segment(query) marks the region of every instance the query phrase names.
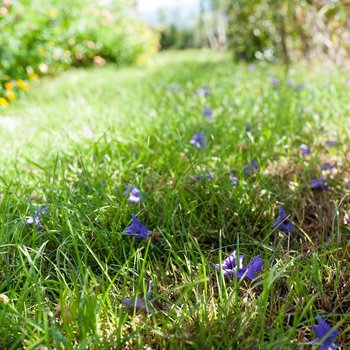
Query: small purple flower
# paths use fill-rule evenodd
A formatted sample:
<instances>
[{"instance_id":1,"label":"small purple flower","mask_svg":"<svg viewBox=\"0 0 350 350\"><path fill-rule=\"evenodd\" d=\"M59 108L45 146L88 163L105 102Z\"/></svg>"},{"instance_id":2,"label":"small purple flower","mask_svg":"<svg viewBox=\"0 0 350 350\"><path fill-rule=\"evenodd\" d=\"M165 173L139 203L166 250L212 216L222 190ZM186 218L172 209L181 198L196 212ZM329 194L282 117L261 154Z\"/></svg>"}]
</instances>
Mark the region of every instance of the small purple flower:
<instances>
[{"instance_id":1,"label":"small purple flower","mask_svg":"<svg viewBox=\"0 0 350 350\"><path fill-rule=\"evenodd\" d=\"M289 87L293 87L295 84L295 82L293 78L288 78L288 79L287 83Z\"/></svg>"},{"instance_id":2,"label":"small purple flower","mask_svg":"<svg viewBox=\"0 0 350 350\"><path fill-rule=\"evenodd\" d=\"M243 260L246 255L241 255L237 261L236 251L233 251L222 263L222 265L218 264L214 264L214 268L219 271L222 269L224 276L228 276L232 278L236 275L239 279L246 278L252 281L260 271L261 272L264 260L260 259L259 255L255 256L247 265L248 266L243 267Z\"/></svg>"},{"instance_id":3,"label":"small purple flower","mask_svg":"<svg viewBox=\"0 0 350 350\"><path fill-rule=\"evenodd\" d=\"M243 171L245 175L245 176L249 176L253 173L255 173L258 169L258 162L256 160L252 160L252 161L249 165L249 163L244 166Z\"/></svg>"},{"instance_id":4,"label":"small purple flower","mask_svg":"<svg viewBox=\"0 0 350 350\"><path fill-rule=\"evenodd\" d=\"M334 328L331 328L331 327L322 317L318 316L316 318L318 325L312 326L317 338L313 341L313 345L320 345L319 350L335 350L338 348L338 344L336 341L336 339L339 333L338 329Z\"/></svg>"},{"instance_id":5,"label":"small purple flower","mask_svg":"<svg viewBox=\"0 0 350 350\"><path fill-rule=\"evenodd\" d=\"M179 85L175 83L173 84L171 84L168 89L169 91L174 92L179 92L181 89Z\"/></svg>"},{"instance_id":6,"label":"small purple flower","mask_svg":"<svg viewBox=\"0 0 350 350\"><path fill-rule=\"evenodd\" d=\"M237 274L237 267L242 268L243 259L244 259L246 255L240 255L238 262L238 265L237 262L236 251L233 251L222 263L222 265L218 264L214 264L214 268L219 271L222 269L223 273L224 276L228 276L232 277Z\"/></svg>"},{"instance_id":7,"label":"small purple flower","mask_svg":"<svg viewBox=\"0 0 350 350\"><path fill-rule=\"evenodd\" d=\"M280 82L279 81L277 78L273 77L271 77L270 82L272 85L276 85Z\"/></svg>"},{"instance_id":8,"label":"small purple flower","mask_svg":"<svg viewBox=\"0 0 350 350\"><path fill-rule=\"evenodd\" d=\"M196 181L208 179L211 180L213 179L213 175L210 173L204 173L206 174L201 174L196 176L195 179Z\"/></svg>"},{"instance_id":9,"label":"small purple flower","mask_svg":"<svg viewBox=\"0 0 350 350\"><path fill-rule=\"evenodd\" d=\"M301 144L300 147L301 154L305 155L309 155L311 152L309 148L306 144Z\"/></svg>"},{"instance_id":10,"label":"small purple flower","mask_svg":"<svg viewBox=\"0 0 350 350\"><path fill-rule=\"evenodd\" d=\"M34 214L33 217L27 219L25 223L25 225L31 225L36 226L39 231L43 231L43 227L40 221L40 216L47 211L47 208L45 206L41 206Z\"/></svg>"},{"instance_id":11,"label":"small purple flower","mask_svg":"<svg viewBox=\"0 0 350 350\"><path fill-rule=\"evenodd\" d=\"M207 118L208 120L212 120L213 118L212 112L211 108L207 107L204 107L202 112L203 116Z\"/></svg>"},{"instance_id":12,"label":"small purple flower","mask_svg":"<svg viewBox=\"0 0 350 350\"><path fill-rule=\"evenodd\" d=\"M194 91L195 94L202 97L208 97L211 93L211 89L207 87L203 86L204 87L199 88Z\"/></svg>"},{"instance_id":13,"label":"small purple flower","mask_svg":"<svg viewBox=\"0 0 350 350\"><path fill-rule=\"evenodd\" d=\"M248 66L248 70L251 71L255 71L256 69L256 65L254 64L249 64Z\"/></svg>"},{"instance_id":14,"label":"small purple flower","mask_svg":"<svg viewBox=\"0 0 350 350\"><path fill-rule=\"evenodd\" d=\"M124 195L128 195L128 201L136 203L138 203L140 202L142 198L142 194L140 190L137 186L131 186L128 184L126 184L125 186L126 192L125 190Z\"/></svg>"},{"instance_id":15,"label":"small purple flower","mask_svg":"<svg viewBox=\"0 0 350 350\"><path fill-rule=\"evenodd\" d=\"M328 187L326 183L326 179L321 178L319 179L311 179L310 183L311 185L311 189L314 190L327 190L328 188Z\"/></svg>"},{"instance_id":16,"label":"small purple flower","mask_svg":"<svg viewBox=\"0 0 350 350\"><path fill-rule=\"evenodd\" d=\"M338 144L338 142L334 140L327 140L325 143L326 146L329 147L336 147Z\"/></svg>"},{"instance_id":17,"label":"small purple flower","mask_svg":"<svg viewBox=\"0 0 350 350\"><path fill-rule=\"evenodd\" d=\"M256 278L257 274L258 274L262 271L262 267L264 263L264 260L260 259L259 253L258 255L253 258L246 266L238 271L238 278L246 278L250 280L252 280Z\"/></svg>"},{"instance_id":18,"label":"small purple flower","mask_svg":"<svg viewBox=\"0 0 350 350\"><path fill-rule=\"evenodd\" d=\"M156 312L153 306L154 300L151 300L152 290L152 282L150 282L148 291L145 296L145 297L140 299L136 297L132 298L124 298L124 303L127 308L133 311L144 311L148 313L152 313Z\"/></svg>"},{"instance_id":19,"label":"small purple flower","mask_svg":"<svg viewBox=\"0 0 350 350\"><path fill-rule=\"evenodd\" d=\"M201 132L193 134L192 138L190 142L190 144L194 146L196 148L204 148L205 144L205 136L203 132Z\"/></svg>"},{"instance_id":20,"label":"small purple flower","mask_svg":"<svg viewBox=\"0 0 350 350\"><path fill-rule=\"evenodd\" d=\"M291 221L288 218L288 216L285 211L281 206L279 209L279 216L276 221L273 225L273 228L276 228L281 231L287 233L293 233L295 230L295 228Z\"/></svg>"},{"instance_id":21,"label":"small purple flower","mask_svg":"<svg viewBox=\"0 0 350 350\"><path fill-rule=\"evenodd\" d=\"M321 170L331 170L335 168L335 164L328 162L324 163L321 166Z\"/></svg>"},{"instance_id":22,"label":"small purple flower","mask_svg":"<svg viewBox=\"0 0 350 350\"><path fill-rule=\"evenodd\" d=\"M152 235L152 232L148 231L148 230L145 225L142 224L136 217L132 212L132 224L125 229L124 233L128 235L135 236L138 238L144 238L149 236Z\"/></svg>"},{"instance_id":23,"label":"small purple flower","mask_svg":"<svg viewBox=\"0 0 350 350\"><path fill-rule=\"evenodd\" d=\"M230 179L231 185L232 185L235 190L237 186L239 180L238 179L235 175L236 174L232 173L230 175Z\"/></svg>"}]
</instances>

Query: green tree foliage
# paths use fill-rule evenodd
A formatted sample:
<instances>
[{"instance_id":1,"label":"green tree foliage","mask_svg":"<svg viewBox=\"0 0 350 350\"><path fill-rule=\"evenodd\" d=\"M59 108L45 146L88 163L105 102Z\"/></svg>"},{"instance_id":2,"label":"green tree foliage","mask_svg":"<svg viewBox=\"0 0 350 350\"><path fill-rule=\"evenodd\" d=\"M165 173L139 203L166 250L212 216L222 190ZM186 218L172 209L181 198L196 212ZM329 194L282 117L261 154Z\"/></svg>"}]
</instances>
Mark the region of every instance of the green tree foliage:
<instances>
[{"instance_id":1,"label":"green tree foliage","mask_svg":"<svg viewBox=\"0 0 350 350\"><path fill-rule=\"evenodd\" d=\"M233 53L235 59L253 60L258 59L272 60L280 59L287 63L292 59L300 56L309 57L325 54L341 64L350 51L350 20L348 14L350 10L350 0L336 0L332 1L320 0L237 0L233 1L229 0L226 4L228 19L228 30L229 46Z\"/></svg>"}]
</instances>

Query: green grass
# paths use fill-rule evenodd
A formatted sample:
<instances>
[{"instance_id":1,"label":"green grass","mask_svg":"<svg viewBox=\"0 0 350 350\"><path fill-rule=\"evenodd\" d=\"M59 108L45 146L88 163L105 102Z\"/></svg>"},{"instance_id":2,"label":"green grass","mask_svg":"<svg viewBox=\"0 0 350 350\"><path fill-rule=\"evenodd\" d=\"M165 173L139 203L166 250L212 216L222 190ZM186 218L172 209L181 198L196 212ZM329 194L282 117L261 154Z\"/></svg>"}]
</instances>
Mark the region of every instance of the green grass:
<instances>
[{"instance_id":1,"label":"green grass","mask_svg":"<svg viewBox=\"0 0 350 350\"><path fill-rule=\"evenodd\" d=\"M226 55L194 51L159 55L151 66L118 70L112 66L87 70L71 70L58 77L44 79L0 114L1 131L0 168L0 293L9 297L9 303L0 303L0 348L13 349L63 348L68 349L293 349L308 348L315 337L311 327L317 315L322 315L330 325L340 327L339 342L344 350L350 341L349 254L349 225L343 220L349 205L349 188L344 182L349 179L349 87L344 73L317 67L294 67L288 74L298 83L306 82L307 88L297 91L287 85L285 72L277 66L259 65L251 72L246 65L232 64ZM265 261L260 282L226 280L212 267L235 249L247 255L245 263L258 253ZM144 296L152 280L155 314L135 313L126 309L123 302L125 297ZM131 221L132 212L154 233L153 238L141 240L121 235ZM298 229L291 237L272 229L281 204ZM123 194L126 183L139 186L145 195L142 204L131 204ZM22 225L43 203L48 209L41 219L44 230ZM309 180L326 176L331 189L320 193L310 191ZM194 132L205 132L206 147L197 151L189 143ZM259 172L248 178L243 176L243 166L254 159L259 163ZM321 174L320 164L326 161L337 162L336 171ZM194 90L204 85L213 90L207 99L192 94ZM213 174L213 180L193 182L193 176L209 172ZM210 122L201 115L204 106L212 107L214 118ZM300 156L300 143L308 144L313 152L310 156ZM230 183L230 174L233 170L240 180L235 190ZM323 143L330 138L338 140L338 147L328 149ZM277 87L270 84L270 76L277 76L281 82ZM173 82L182 87L179 92L168 91ZM83 136L87 125L94 131L92 137ZM245 132L249 123L252 132Z\"/></svg>"}]
</instances>

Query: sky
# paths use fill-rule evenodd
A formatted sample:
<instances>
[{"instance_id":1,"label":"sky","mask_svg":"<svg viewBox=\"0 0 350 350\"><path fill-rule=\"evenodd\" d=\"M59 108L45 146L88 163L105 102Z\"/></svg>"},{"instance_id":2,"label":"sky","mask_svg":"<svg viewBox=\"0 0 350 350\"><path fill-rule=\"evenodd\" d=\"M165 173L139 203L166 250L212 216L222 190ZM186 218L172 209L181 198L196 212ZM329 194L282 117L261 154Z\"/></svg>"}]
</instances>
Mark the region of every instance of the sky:
<instances>
[{"instance_id":1,"label":"sky","mask_svg":"<svg viewBox=\"0 0 350 350\"><path fill-rule=\"evenodd\" d=\"M169 21L172 22L176 20L177 24L183 22L184 25L194 14L198 14L199 8L199 0L138 0L138 11L142 19L151 24L157 24L159 21L159 11L162 10L166 15Z\"/></svg>"}]
</instances>

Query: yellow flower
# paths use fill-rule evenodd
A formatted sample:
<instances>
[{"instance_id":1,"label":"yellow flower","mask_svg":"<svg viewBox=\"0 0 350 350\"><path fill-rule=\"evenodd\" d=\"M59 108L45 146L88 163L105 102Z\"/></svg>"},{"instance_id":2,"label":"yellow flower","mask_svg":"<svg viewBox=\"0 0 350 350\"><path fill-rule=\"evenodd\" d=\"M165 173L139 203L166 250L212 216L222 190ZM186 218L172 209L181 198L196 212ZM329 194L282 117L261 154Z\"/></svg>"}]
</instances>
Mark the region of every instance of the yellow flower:
<instances>
[{"instance_id":1,"label":"yellow flower","mask_svg":"<svg viewBox=\"0 0 350 350\"><path fill-rule=\"evenodd\" d=\"M3 108L7 108L8 106L8 102L5 98L1 97L0 98L0 106L5 107Z\"/></svg>"},{"instance_id":2,"label":"yellow flower","mask_svg":"<svg viewBox=\"0 0 350 350\"><path fill-rule=\"evenodd\" d=\"M30 80L35 80L39 77L38 76L35 72L31 71L29 73L28 71L28 76Z\"/></svg>"},{"instance_id":3,"label":"yellow flower","mask_svg":"<svg viewBox=\"0 0 350 350\"><path fill-rule=\"evenodd\" d=\"M41 50L40 48L38 52L41 57L45 56L46 52L45 49L41 48Z\"/></svg>"},{"instance_id":4,"label":"yellow flower","mask_svg":"<svg viewBox=\"0 0 350 350\"><path fill-rule=\"evenodd\" d=\"M49 16L52 18L56 18L57 16L57 11L53 9L53 11L52 9L49 13Z\"/></svg>"},{"instance_id":5,"label":"yellow flower","mask_svg":"<svg viewBox=\"0 0 350 350\"><path fill-rule=\"evenodd\" d=\"M5 89L8 90L12 90L14 86L13 85L12 83L8 82L7 81L4 85Z\"/></svg>"},{"instance_id":6,"label":"yellow flower","mask_svg":"<svg viewBox=\"0 0 350 350\"><path fill-rule=\"evenodd\" d=\"M5 93L5 94L9 101L11 101L15 99L15 93L11 90L7 90Z\"/></svg>"},{"instance_id":7,"label":"yellow flower","mask_svg":"<svg viewBox=\"0 0 350 350\"><path fill-rule=\"evenodd\" d=\"M17 80L17 83L18 87L26 91L28 91L30 88L29 84L27 83L22 80Z\"/></svg>"}]
</instances>

